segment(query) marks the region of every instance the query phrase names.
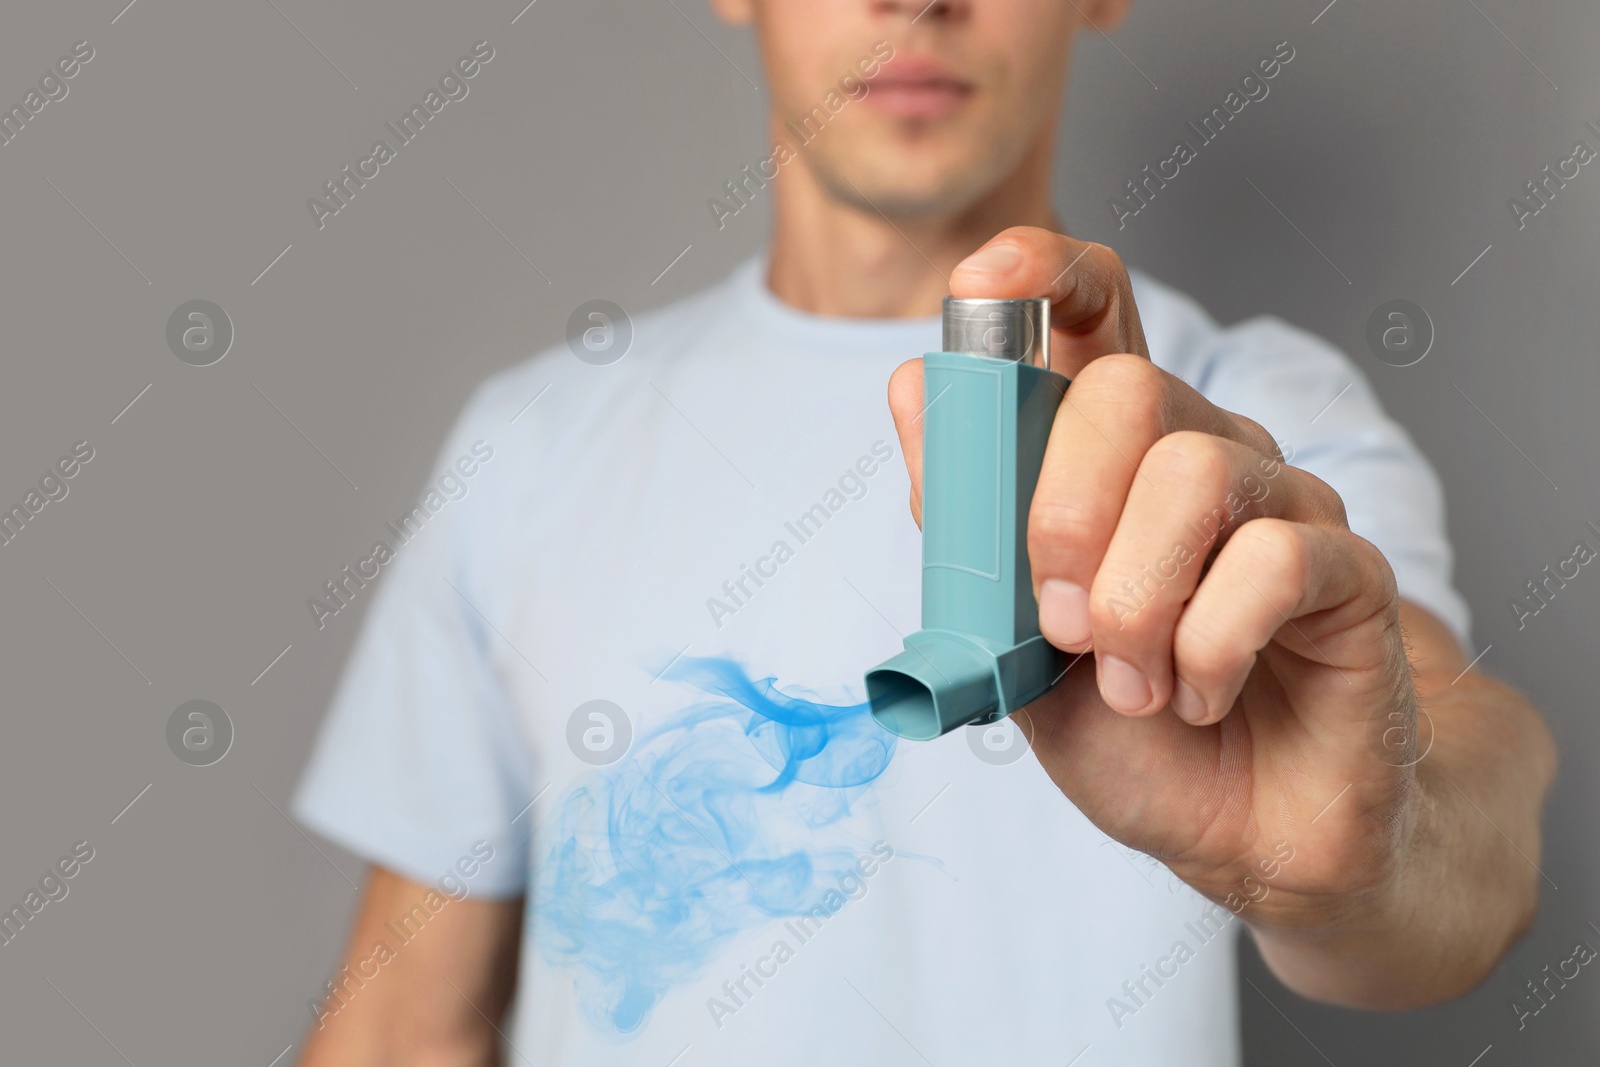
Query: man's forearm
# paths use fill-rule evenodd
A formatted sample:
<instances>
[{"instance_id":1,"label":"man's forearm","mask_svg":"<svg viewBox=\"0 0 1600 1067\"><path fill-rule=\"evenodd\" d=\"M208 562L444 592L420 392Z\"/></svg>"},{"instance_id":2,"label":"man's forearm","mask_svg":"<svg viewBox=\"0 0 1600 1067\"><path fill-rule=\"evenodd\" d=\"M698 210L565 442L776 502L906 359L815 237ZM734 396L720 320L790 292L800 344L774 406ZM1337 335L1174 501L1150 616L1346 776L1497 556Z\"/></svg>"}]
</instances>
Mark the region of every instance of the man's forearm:
<instances>
[{"instance_id":1,"label":"man's forearm","mask_svg":"<svg viewBox=\"0 0 1600 1067\"><path fill-rule=\"evenodd\" d=\"M1389 876L1367 896L1332 907L1327 925L1290 929L1251 925L1264 959L1279 978L1302 995L1350 1007L1408 1010L1469 992L1488 975L1510 944L1532 924L1543 876L1540 870L1540 811L1555 770L1555 750L1541 718L1519 694L1488 678L1470 672L1452 683L1448 670L1420 671L1416 684L1423 714L1415 775L1402 826L1374 826L1374 832L1395 834L1395 862Z\"/></svg>"},{"instance_id":2,"label":"man's forearm","mask_svg":"<svg viewBox=\"0 0 1600 1067\"><path fill-rule=\"evenodd\" d=\"M318 1013L300 1060L300 1067L498 1067L502 1062L498 1030L514 991L523 907L522 900L445 899L432 888L381 868L373 868L365 888L342 965ZM418 926L408 941L398 941L393 930Z\"/></svg>"},{"instance_id":3,"label":"man's forearm","mask_svg":"<svg viewBox=\"0 0 1600 1067\"><path fill-rule=\"evenodd\" d=\"M364 1026L363 1022L331 1026L325 1031L315 1032L304 1052L299 1067L438 1067L502 1067L498 1036L486 1021L479 1027L469 1023L461 1032L450 1035L435 1035L424 1042L409 1038L400 1026Z\"/></svg>"}]
</instances>

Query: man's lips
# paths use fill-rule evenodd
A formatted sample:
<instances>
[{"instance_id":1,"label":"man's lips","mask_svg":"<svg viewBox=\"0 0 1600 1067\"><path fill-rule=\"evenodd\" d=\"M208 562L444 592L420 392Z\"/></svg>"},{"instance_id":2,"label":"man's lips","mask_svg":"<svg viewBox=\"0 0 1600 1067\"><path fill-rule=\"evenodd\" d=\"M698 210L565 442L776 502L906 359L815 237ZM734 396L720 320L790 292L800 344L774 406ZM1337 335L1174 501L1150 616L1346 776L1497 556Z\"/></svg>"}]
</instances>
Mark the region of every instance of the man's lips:
<instances>
[{"instance_id":1,"label":"man's lips","mask_svg":"<svg viewBox=\"0 0 1600 1067\"><path fill-rule=\"evenodd\" d=\"M915 57L896 57L868 82L869 91L863 102L869 107L896 118L927 119L945 118L961 107L975 93L975 85L961 78L936 61Z\"/></svg>"}]
</instances>

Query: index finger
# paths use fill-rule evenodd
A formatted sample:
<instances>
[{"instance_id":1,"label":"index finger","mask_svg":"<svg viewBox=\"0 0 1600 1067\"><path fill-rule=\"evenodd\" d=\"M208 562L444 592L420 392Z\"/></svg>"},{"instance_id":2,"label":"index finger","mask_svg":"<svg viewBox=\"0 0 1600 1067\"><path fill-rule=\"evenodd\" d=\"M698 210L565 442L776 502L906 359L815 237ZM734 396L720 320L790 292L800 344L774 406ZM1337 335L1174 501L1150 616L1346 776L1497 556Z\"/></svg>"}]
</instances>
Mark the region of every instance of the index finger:
<instances>
[{"instance_id":1,"label":"index finger","mask_svg":"<svg viewBox=\"0 0 1600 1067\"><path fill-rule=\"evenodd\" d=\"M1113 353L1128 353L1150 358L1127 270L1119 256L1107 246L1081 241L1037 227L1013 227L1001 232L955 267L949 283L954 297L1004 299L1048 297L1052 304L1052 368L1072 378L1094 358Z\"/></svg>"}]
</instances>

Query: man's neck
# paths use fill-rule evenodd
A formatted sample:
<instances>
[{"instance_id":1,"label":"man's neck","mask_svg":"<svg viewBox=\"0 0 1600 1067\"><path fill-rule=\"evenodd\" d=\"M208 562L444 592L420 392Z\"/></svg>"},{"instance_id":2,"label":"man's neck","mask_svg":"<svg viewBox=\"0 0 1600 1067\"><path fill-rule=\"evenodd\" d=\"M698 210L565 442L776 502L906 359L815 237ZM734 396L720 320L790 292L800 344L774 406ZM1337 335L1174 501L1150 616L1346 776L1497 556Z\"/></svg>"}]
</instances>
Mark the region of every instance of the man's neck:
<instances>
[{"instance_id":1,"label":"man's neck","mask_svg":"<svg viewBox=\"0 0 1600 1067\"><path fill-rule=\"evenodd\" d=\"M964 258L1003 229L1026 224L1061 231L1050 202L1049 144L1041 144L1008 178L977 201L955 212L914 217L887 215L871 205L855 205L830 194L800 159L780 175L775 185L774 226L767 277L768 286L784 302L805 311L834 316L888 318L938 315L952 269Z\"/></svg>"}]
</instances>

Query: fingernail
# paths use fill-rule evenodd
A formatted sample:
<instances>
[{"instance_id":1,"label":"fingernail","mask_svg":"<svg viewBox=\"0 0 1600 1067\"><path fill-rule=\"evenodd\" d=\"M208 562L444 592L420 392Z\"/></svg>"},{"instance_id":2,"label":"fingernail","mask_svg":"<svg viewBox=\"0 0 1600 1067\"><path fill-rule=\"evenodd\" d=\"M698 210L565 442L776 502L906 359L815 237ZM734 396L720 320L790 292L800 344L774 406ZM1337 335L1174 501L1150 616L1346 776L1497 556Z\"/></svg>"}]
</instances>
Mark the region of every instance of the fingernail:
<instances>
[{"instance_id":1,"label":"fingernail","mask_svg":"<svg viewBox=\"0 0 1600 1067\"><path fill-rule=\"evenodd\" d=\"M1039 619L1041 632L1057 647L1077 647L1086 644L1092 636L1089 614L1089 603L1087 591L1075 583L1051 578L1041 585L1039 603Z\"/></svg>"},{"instance_id":2,"label":"fingernail","mask_svg":"<svg viewBox=\"0 0 1600 1067\"><path fill-rule=\"evenodd\" d=\"M1177 681L1174 693L1170 703L1173 710L1181 719L1191 724L1199 724L1205 720L1207 713L1205 703L1196 690L1180 678Z\"/></svg>"},{"instance_id":3,"label":"fingernail","mask_svg":"<svg viewBox=\"0 0 1600 1067\"><path fill-rule=\"evenodd\" d=\"M1009 244L1001 244L983 248L960 263L956 269L974 273L993 275L1009 274L1021 263L1022 254L1016 246Z\"/></svg>"},{"instance_id":4,"label":"fingernail","mask_svg":"<svg viewBox=\"0 0 1600 1067\"><path fill-rule=\"evenodd\" d=\"M1135 712L1144 709L1150 702L1152 693L1149 682L1141 672L1131 664L1115 656L1107 655L1100 658L1099 673L1101 694L1108 705L1118 712Z\"/></svg>"}]
</instances>

